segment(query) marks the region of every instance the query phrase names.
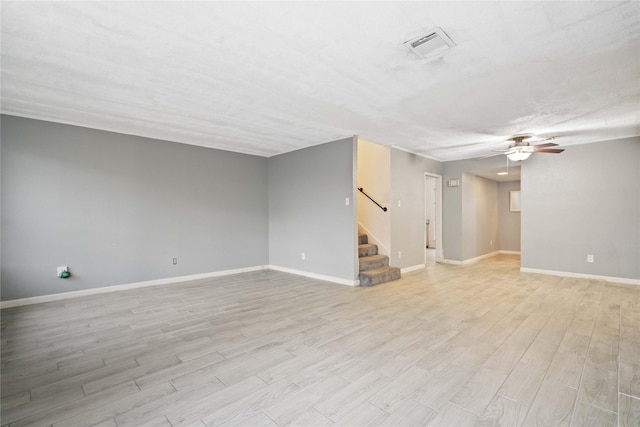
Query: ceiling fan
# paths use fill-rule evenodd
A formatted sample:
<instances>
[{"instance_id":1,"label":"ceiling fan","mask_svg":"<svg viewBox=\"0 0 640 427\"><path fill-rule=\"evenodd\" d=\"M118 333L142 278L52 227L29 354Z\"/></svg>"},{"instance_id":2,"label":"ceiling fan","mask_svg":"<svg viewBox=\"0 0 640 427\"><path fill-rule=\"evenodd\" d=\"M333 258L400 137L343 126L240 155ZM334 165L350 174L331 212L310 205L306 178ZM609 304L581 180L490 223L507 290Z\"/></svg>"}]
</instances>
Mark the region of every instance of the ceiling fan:
<instances>
[{"instance_id":1,"label":"ceiling fan","mask_svg":"<svg viewBox=\"0 0 640 427\"><path fill-rule=\"evenodd\" d=\"M550 142L540 144L532 145L524 140L531 138L531 135L523 135L519 136L514 136L508 140L513 142L507 150L493 150L491 151L503 153L512 161L521 161L526 159L533 153L562 153L565 149L555 148L549 148L558 146L558 144ZM544 140L547 141L553 140L554 137Z\"/></svg>"}]
</instances>

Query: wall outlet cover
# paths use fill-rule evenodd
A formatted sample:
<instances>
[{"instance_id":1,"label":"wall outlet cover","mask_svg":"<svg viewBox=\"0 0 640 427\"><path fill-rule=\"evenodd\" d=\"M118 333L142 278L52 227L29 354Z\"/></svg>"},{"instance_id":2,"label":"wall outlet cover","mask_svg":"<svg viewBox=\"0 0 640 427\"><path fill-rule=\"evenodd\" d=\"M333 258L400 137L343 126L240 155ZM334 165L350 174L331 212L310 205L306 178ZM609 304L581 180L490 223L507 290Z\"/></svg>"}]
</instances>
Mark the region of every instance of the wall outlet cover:
<instances>
[{"instance_id":1,"label":"wall outlet cover","mask_svg":"<svg viewBox=\"0 0 640 427\"><path fill-rule=\"evenodd\" d=\"M69 271L69 267L67 266L60 266L58 267L57 268L57 277L65 279L71 276L70 272Z\"/></svg>"}]
</instances>

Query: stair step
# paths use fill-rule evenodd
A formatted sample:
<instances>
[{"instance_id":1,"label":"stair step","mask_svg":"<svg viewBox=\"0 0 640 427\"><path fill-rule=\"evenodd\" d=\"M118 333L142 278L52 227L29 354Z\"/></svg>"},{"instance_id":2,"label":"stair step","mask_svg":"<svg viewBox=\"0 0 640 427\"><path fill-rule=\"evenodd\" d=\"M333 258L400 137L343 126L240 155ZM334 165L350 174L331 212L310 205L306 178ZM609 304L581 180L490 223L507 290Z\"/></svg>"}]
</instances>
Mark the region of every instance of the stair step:
<instances>
[{"instance_id":1,"label":"stair step","mask_svg":"<svg viewBox=\"0 0 640 427\"><path fill-rule=\"evenodd\" d=\"M396 280L401 278L401 273L399 268L390 266L386 266L374 269L360 272L359 277L361 286L373 286L378 284Z\"/></svg>"},{"instance_id":2,"label":"stair step","mask_svg":"<svg viewBox=\"0 0 640 427\"><path fill-rule=\"evenodd\" d=\"M364 257L378 254L378 246L374 244L359 244L358 247L358 251L359 257Z\"/></svg>"},{"instance_id":3,"label":"stair step","mask_svg":"<svg viewBox=\"0 0 640 427\"><path fill-rule=\"evenodd\" d=\"M372 256L359 257L359 271L363 271L368 270L375 269L389 265L389 257L385 255L370 255Z\"/></svg>"},{"instance_id":4,"label":"stair step","mask_svg":"<svg viewBox=\"0 0 640 427\"><path fill-rule=\"evenodd\" d=\"M365 234L359 234L358 237L358 244L367 244L368 242L368 236Z\"/></svg>"}]
</instances>

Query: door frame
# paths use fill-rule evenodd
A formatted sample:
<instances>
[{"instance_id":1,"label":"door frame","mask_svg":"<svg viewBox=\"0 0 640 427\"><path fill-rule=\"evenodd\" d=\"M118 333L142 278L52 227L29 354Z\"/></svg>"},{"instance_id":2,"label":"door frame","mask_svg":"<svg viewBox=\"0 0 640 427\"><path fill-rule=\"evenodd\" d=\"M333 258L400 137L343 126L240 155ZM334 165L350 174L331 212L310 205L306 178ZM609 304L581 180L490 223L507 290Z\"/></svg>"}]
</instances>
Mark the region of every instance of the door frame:
<instances>
[{"instance_id":1,"label":"door frame","mask_svg":"<svg viewBox=\"0 0 640 427\"><path fill-rule=\"evenodd\" d=\"M435 210L436 214L435 223L435 235L436 247L435 260L437 263L443 261L444 247L443 249L442 226L442 176L437 174L425 172L423 190L425 197L423 221L423 241L424 261L425 267L427 262L426 248L427 246L426 225L427 213L426 198L427 184L426 186L427 179L435 178L436 181L435 186L436 189L435 194Z\"/></svg>"}]
</instances>

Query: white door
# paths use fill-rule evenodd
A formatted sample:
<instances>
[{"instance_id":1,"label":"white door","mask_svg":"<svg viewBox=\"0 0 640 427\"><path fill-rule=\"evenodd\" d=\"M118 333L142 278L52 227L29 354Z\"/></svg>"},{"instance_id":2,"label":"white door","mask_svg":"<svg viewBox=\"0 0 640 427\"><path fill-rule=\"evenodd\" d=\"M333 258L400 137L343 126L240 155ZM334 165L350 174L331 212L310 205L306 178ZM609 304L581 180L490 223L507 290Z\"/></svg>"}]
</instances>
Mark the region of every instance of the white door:
<instances>
[{"instance_id":1,"label":"white door","mask_svg":"<svg viewBox=\"0 0 640 427\"><path fill-rule=\"evenodd\" d=\"M440 175L425 173L425 212L424 235L425 265L429 266L429 263L439 262L443 260L442 233L442 178Z\"/></svg>"},{"instance_id":2,"label":"white door","mask_svg":"<svg viewBox=\"0 0 640 427\"><path fill-rule=\"evenodd\" d=\"M427 175L425 183L425 234L426 248L436 249L436 237L435 233L436 219L436 179Z\"/></svg>"}]
</instances>

